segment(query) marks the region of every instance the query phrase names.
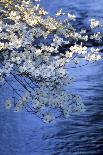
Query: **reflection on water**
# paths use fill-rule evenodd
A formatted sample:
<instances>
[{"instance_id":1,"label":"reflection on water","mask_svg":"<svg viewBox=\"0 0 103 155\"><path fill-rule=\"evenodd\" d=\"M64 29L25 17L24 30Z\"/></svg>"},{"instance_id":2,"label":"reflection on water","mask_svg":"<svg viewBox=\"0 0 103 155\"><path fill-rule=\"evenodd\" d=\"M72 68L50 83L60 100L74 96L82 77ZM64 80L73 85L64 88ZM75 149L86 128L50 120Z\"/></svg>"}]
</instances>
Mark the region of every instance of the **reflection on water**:
<instances>
[{"instance_id":1,"label":"reflection on water","mask_svg":"<svg viewBox=\"0 0 103 155\"><path fill-rule=\"evenodd\" d=\"M35 116L28 114L24 112L17 114L12 112L8 112L4 109L4 105L3 101L6 95L7 95L11 92L5 91L7 88L0 89L0 102L1 100L0 107L0 155L94 155L98 155L103 153L103 68L103 62L102 61L80 68L76 69L72 69L70 72L76 77L76 80L71 87L71 91L78 93L81 95L84 101L87 108L83 114L71 116L68 120L59 120L57 123L46 126L41 123L39 119L34 118ZM87 20L89 16L93 17L95 16L102 20L103 16L103 10L102 8L103 4L103 0L81 0L63 0L61 4L59 0L52 1L52 0L47 1L43 0L43 5L49 9L52 13L56 11L54 9L63 7L67 11L72 11L76 13L81 23L85 25ZM6 92L4 93L1 92Z\"/></svg>"}]
</instances>

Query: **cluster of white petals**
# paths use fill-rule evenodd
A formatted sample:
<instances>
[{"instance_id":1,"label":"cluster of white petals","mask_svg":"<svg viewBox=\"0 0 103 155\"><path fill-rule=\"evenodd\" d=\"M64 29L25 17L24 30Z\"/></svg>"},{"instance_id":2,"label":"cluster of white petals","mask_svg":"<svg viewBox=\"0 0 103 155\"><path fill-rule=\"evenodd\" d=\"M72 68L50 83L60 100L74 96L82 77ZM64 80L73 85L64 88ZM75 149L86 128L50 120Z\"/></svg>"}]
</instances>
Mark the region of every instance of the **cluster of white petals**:
<instances>
[{"instance_id":1,"label":"cluster of white petals","mask_svg":"<svg viewBox=\"0 0 103 155\"><path fill-rule=\"evenodd\" d=\"M102 36L100 32L96 32L98 33L94 33L94 34L90 36L90 39L93 39L99 41L102 39Z\"/></svg>"},{"instance_id":2,"label":"cluster of white petals","mask_svg":"<svg viewBox=\"0 0 103 155\"><path fill-rule=\"evenodd\" d=\"M68 16L69 20L75 20L76 18L77 17L73 14L68 13Z\"/></svg>"},{"instance_id":3,"label":"cluster of white petals","mask_svg":"<svg viewBox=\"0 0 103 155\"><path fill-rule=\"evenodd\" d=\"M98 21L94 19L90 19L90 27L93 29L97 27L101 26L100 21Z\"/></svg>"},{"instance_id":4,"label":"cluster of white petals","mask_svg":"<svg viewBox=\"0 0 103 155\"><path fill-rule=\"evenodd\" d=\"M41 0L35 0L33 4L30 0L25 0L21 1L19 0L15 1L11 0L1 0L0 5L2 8L2 15L0 19L0 59L2 60L0 64L0 83L7 83L12 89L15 94L11 100L7 98L6 103L6 108L9 109L14 106L14 111L18 112L23 109L33 113L42 119L46 123L53 121L57 117L61 116L68 117L72 113L84 111L85 107L80 97L76 95L69 93L64 87L68 85L73 81L71 77L66 69L66 65L82 55L85 60L91 60L95 61L101 59L101 56L98 54L97 49L93 49L89 50L87 46L85 46L83 42L87 42L88 38L93 39L99 40L102 38L100 33L94 34L92 36L88 36L85 29L81 29L81 31L77 32L70 23L71 21L76 19L76 16L68 13L67 15L67 19L63 20L58 19L57 17L67 14L61 9L56 13L56 19L48 15L49 13L39 6L38 2ZM21 85L20 92L15 86L8 82L9 77L14 78L17 83L17 85ZM99 21L92 19L90 27L94 28L100 25Z\"/></svg>"}]
</instances>

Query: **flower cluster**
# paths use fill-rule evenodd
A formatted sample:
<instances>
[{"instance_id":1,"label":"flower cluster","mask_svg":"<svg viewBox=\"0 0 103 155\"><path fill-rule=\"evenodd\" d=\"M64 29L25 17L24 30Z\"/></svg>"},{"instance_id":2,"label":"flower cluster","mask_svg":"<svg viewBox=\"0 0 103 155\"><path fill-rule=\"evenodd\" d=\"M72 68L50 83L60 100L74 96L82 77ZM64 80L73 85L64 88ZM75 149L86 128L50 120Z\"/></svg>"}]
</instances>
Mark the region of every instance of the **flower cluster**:
<instances>
[{"instance_id":1,"label":"flower cluster","mask_svg":"<svg viewBox=\"0 0 103 155\"><path fill-rule=\"evenodd\" d=\"M96 19L91 19L90 22L90 27L93 29L97 27L101 26L100 21L94 20Z\"/></svg>"},{"instance_id":2,"label":"flower cluster","mask_svg":"<svg viewBox=\"0 0 103 155\"><path fill-rule=\"evenodd\" d=\"M2 8L2 17L0 14L0 56L2 60L0 66L0 83L6 82L11 88L15 94L11 100L9 99L6 100L6 108L9 109L14 106L14 111L18 112L23 109L25 109L29 112L31 112L41 118L46 123L50 122L59 116L68 117L72 113L79 111L84 111L85 107L80 97L77 95L72 94L65 90L65 86L71 84L72 79L66 69L67 63L72 63L72 61L79 57L83 58L88 61L89 60L95 61L101 59L97 49L87 49L89 48L83 44L90 39L94 39L99 40L103 38L100 33L95 34L88 36L85 29L81 29L80 32L77 32L70 23L71 20L75 20L77 16L67 13L67 19L61 20L57 18L62 15L66 15L61 8L56 14L56 18L51 17L48 12L41 8L38 2L41 0L37 0L33 3L29 0L18 1L8 0L1 0L0 5ZM15 86L8 82L9 75L11 79L11 77L22 87L20 92ZM99 21L92 19L90 27L94 28L100 25ZM68 48L62 48L66 46Z\"/></svg>"}]
</instances>

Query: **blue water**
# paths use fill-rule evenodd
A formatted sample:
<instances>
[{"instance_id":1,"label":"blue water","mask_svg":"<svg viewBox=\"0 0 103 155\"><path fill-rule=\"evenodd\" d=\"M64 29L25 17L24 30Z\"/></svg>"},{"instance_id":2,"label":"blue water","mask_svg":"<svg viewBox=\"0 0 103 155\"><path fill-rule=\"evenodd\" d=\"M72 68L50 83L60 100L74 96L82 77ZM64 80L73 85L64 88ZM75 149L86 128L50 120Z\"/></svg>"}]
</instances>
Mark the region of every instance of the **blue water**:
<instances>
[{"instance_id":1,"label":"blue water","mask_svg":"<svg viewBox=\"0 0 103 155\"><path fill-rule=\"evenodd\" d=\"M9 95L11 91L5 91L9 88L4 87L0 89L0 155L102 155L103 153L103 61L99 61L94 64L90 64L84 67L79 67L76 69L72 69L69 71L73 74L75 78L74 82L69 89L74 92L80 94L83 99L86 106L86 112L78 115L73 115L67 120L58 120L56 123L48 125L43 124L40 120L33 115L29 114L24 111L20 113L15 113L11 111L6 111L4 106L4 102L5 96ZM87 22L85 21L91 17L95 17L101 20L102 23L103 17L103 0L54 0L42 0L42 5L50 11L52 16L56 9L63 8L67 12L75 13L77 15L79 24L80 25L86 26Z\"/></svg>"}]
</instances>

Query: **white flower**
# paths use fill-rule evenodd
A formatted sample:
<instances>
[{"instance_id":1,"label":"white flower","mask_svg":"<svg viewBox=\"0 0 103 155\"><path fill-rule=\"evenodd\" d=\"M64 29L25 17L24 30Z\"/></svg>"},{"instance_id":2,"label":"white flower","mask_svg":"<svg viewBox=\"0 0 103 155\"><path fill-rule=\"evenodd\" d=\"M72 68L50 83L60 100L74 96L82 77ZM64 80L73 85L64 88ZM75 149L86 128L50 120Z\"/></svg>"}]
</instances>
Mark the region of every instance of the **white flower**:
<instances>
[{"instance_id":1,"label":"white flower","mask_svg":"<svg viewBox=\"0 0 103 155\"><path fill-rule=\"evenodd\" d=\"M63 107L63 113L65 117L69 117L70 116L70 112L71 112L69 108L67 107Z\"/></svg>"},{"instance_id":2,"label":"white flower","mask_svg":"<svg viewBox=\"0 0 103 155\"><path fill-rule=\"evenodd\" d=\"M37 56L41 55L42 51L41 49L36 49L35 54Z\"/></svg>"},{"instance_id":3,"label":"white flower","mask_svg":"<svg viewBox=\"0 0 103 155\"><path fill-rule=\"evenodd\" d=\"M86 46L82 46L82 44L80 45L75 44L75 45L70 47L70 50L73 52L80 54L86 54L87 52L87 47Z\"/></svg>"},{"instance_id":4,"label":"white flower","mask_svg":"<svg viewBox=\"0 0 103 155\"><path fill-rule=\"evenodd\" d=\"M101 58L101 56L99 55L97 55L96 60L100 60Z\"/></svg>"},{"instance_id":5,"label":"white flower","mask_svg":"<svg viewBox=\"0 0 103 155\"><path fill-rule=\"evenodd\" d=\"M62 12L62 9L60 9L56 14L57 17L65 14L65 13Z\"/></svg>"},{"instance_id":6,"label":"white flower","mask_svg":"<svg viewBox=\"0 0 103 155\"><path fill-rule=\"evenodd\" d=\"M48 12L42 9L39 10L39 15L44 15L48 14Z\"/></svg>"},{"instance_id":7,"label":"white flower","mask_svg":"<svg viewBox=\"0 0 103 155\"><path fill-rule=\"evenodd\" d=\"M0 50L4 49L5 45L5 44L0 42Z\"/></svg>"},{"instance_id":8,"label":"white flower","mask_svg":"<svg viewBox=\"0 0 103 155\"><path fill-rule=\"evenodd\" d=\"M72 52L68 51L66 51L66 58L72 58L73 54Z\"/></svg>"},{"instance_id":9,"label":"white flower","mask_svg":"<svg viewBox=\"0 0 103 155\"><path fill-rule=\"evenodd\" d=\"M24 95L27 99L28 98L30 97L30 94L27 90Z\"/></svg>"},{"instance_id":10,"label":"white flower","mask_svg":"<svg viewBox=\"0 0 103 155\"><path fill-rule=\"evenodd\" d=\"M41 106L40 100L39 102L36 98L36 100L33 100L33 107L34 109L42 107Z\"/></svg>"},{"instance_id":11,"label":"white flower","mask_svg":"<svg viewBox=\"0 0 103 155\"><path fill-rule=\"evenodd\" d=\"M0 32L2 32L2 27L0 25Z\"/></svg>"},{"instance_id":12,"label":"white flower","mask_svg":"<svg viewBox=\"0 0 103 155\"><path fill-rule=\"evenodd\" d=\"M44 115L43 121L46 123L50 123L53 119L51 115L49 114L45 114L47 115Z\"/></svg>"},{"instance_id":13,"label":"white flower","mask_svg":"<svg viewBox=\"0 0 103 155\"><path fill-rule=\"evenodd\" d=\"M97 21L94 19L90 19L90 27L93 29L100 26L100 24L101 26L100 21Z\"/></svg>"},{"instance_id":14,"label":"white flower","mask_svg":"<svg viewBox=\"0 0 103 155\"><path fill-rule=\"evenodd\" d=\"M36 78L37 77L40 75L40 71L39 70L35 70L34 74Z\"/></svg>"},{"instance_id":15,"label":"white flower","mask_svg":"<svg viewBox=\"0 0 103 155\"><path fill-rule=\"evenodd\" d=\"M96 32L98 33L94 33L94 35L91 35L90 38L91 39L99 40L99 42L102 38L102 36L100 32Z\"/></svg>"},{"instance_id":16,"label":"white flower","mask_svg":"<svg viewBox=\"0 0 103 155\"><path fill-rule=\"evenodd\" d=\"M83 34L87 33L86 32L86 30L85 29L81 29L80 33Z\"/></svg>"},{"instance_id":17,"label":"white flower","mask_svg":"<svg viewBox=\"0 0 103 155\"><path fill-rule=\"evenodd\" d=\"M16 105L15 109L14 107L14 112L18 112L22 109L22 105Z\"/></svg>"},{"instance_id":18,"label":"white flower","mask_svg":"<svg viewBox=\"0 0 103 155\"><path fill-rule=\"evenodd\" d=\"M68 16L69 20L75 20L76 18L77 17L73 14L68 13Z\"/></svg>"},{"instance_id":19,"label":"white flower","mask_svg":"<svg viewBox=\"0 0 103 155\"><path fill-rule=\"evenodd\" d=\"M6 80L4 78L0 76L0 83L2 83Z\"/></svg>"},{"instance_id":20,"label":"white flower","mask_svg":"<svg viewBox=\"0 0 103 155\"><path fill-rule=\"evenodd\" d=\"M20 19L20 15L18 15L16 11L11 11L9 14L9 18L13 20L19 20Z\"/></svg>"},{"instance_id":21,"label":"white flower","mask_svg":"<svg viewBox=\"0 0 103 155\"><path fill-rule=\"evenodd\" d=\"M33 0L36 2L40 2L40 0Z\"/></svg>"},{"instance_id":22,"label":"white flower","mask_svg":"<svg viewBox=\"0 0 103 155\"><path fill-rule=\"evenodd\" d=\"M10 109L12 105L11 101L12 100L8 99L7 98L6 102L5 106L6 104L6 109Z\"/></svg>"},{"instance_id":23,"label":"white flower","mask_svg":"<svg viewBox=\"0 0 103 155\"><path fill-rule=\"evenodd\" d=\"M85 56L86 60L87 60L91 61L89 60L96 61L101 59L101 56L100 55L96 55L95 53L91 54L86 55L86 58Z\"/></svg>"},{"instance_id":24,"label":"white flower","mask_svg":"<svg viewBox=\"0 0 103 155\"><path fill-rule=\"evenodd\" d=\"M61 68L60 69L59 67L58 72L60 75L60 77L63 77L66 73L65 69Z\"/></svg>"}]
</instances>

